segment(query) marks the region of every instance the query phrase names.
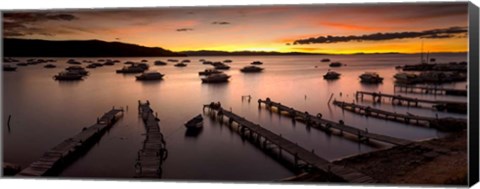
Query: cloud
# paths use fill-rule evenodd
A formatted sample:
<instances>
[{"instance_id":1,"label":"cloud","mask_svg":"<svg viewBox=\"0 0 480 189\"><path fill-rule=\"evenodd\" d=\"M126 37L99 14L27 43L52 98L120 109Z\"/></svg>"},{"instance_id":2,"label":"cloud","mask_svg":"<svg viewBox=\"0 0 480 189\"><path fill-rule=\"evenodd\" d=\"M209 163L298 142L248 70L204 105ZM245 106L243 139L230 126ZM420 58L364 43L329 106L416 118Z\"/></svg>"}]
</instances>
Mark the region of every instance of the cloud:
<instances>
[{"instance_id":1,"label":"cloud","mask_svg":"<svg viewBox=\"0 0 480 189\"><path fill-rule=\"evenodd\" d=\"M4 16L4 20L3 25L4 29L3 33L5 37L18 37L32 35L37 35L52 36L54 35L48 31L50 30L36 27L39 23L50 21L70 21L78 19L77 17L71 14L59 13L5 13Z\"/></svg>"},{"instance_id":2,"label":"cloud","mask_svg":"<svg viewBox=\"0 0 480 189\"><path fill-rule=\"evenodd\" d=\"M450 27L450 28L427 30L418 32L411 32L413 31L405 32L376 33L372 34L361 35L339 36L322 36L314 38L314 37L296 40L291 44L295 45L310 44L333 43L348 42L354 41L358 42L367 41L380 41L397 39L416 38L426 38L435 39L446 38L450 38L467 33L468 30L467 27Z\"/></svg>"},{"instance_id":3,"label":"cloud","mask_svg":"<svg viewBox=\"0 0 480 189\"><path fill-rule=\"evenodd\" d=\"M195 29L191 28L180 28L175 30L178 32L183 32L192 31Z\"/></svg>"},{"instance_id":4,"label":"cloud","mask_svg":"<svg viewBox=\"0 0 480 189\"><path fill-rule=\"evenodd\" d=\"M232 24L230 22L222 21L214 21L216 22L212 22L212 24L217 25L225 25Z\"/></svg>"}]
</instances>

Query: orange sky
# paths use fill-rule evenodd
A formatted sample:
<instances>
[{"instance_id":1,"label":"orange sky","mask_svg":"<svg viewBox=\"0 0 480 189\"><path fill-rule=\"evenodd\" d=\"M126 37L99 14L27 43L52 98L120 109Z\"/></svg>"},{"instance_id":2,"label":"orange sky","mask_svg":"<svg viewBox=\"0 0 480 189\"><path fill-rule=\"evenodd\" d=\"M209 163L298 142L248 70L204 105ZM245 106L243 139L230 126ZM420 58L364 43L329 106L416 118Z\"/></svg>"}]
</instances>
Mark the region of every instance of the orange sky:
<instances>
[{"instance_id":1,"label":"orange sky","mask_svg":"<svg viewBox=\"0 0 480 189\"><path fill-rule=\"evenodd\" d=\"M38 12L4 13L4 36L9 37L32 39L63 40L76 40L97 39L107 41L119 41L153 47L160 47L175 51L194 50L212 50L239 51L243 50L262 51L335 53L337 54L362 52L366 53L387 52L413 53L420 52L422 40L426 52L464 52L469 49L465 32L455 32L450 28L464 28L468 25L467 2L454 3L384 4L342 5L258 6L181 8L159 8L118 10L81 10ZM307 40L316 42L305 44L295 43L295 40L332 36L337 39L355 38L349 41L337 41ZM371 35L382 32L381 37Z\"/></svg>"}]
</instances>

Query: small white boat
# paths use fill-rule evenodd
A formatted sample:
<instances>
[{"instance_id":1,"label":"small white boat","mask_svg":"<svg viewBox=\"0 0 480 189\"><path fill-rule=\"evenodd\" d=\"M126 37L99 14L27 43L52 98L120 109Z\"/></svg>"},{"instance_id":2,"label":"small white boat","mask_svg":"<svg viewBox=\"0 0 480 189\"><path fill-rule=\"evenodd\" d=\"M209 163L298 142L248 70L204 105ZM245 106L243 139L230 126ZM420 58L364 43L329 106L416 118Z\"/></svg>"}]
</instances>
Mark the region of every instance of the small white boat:
<instances>
[{"instance_id":1,"label":"small white boat","mask_svg":"<svg viewBox=\"0 0 480 189\"><path fill-rule=\"evenodd\" d=\"M375 84L382 83L384 78L379 76L379 74L375 72L365 72L365 73L359 76L361 80L362 83L368 83Z\"/></svg>"}]
</instances>

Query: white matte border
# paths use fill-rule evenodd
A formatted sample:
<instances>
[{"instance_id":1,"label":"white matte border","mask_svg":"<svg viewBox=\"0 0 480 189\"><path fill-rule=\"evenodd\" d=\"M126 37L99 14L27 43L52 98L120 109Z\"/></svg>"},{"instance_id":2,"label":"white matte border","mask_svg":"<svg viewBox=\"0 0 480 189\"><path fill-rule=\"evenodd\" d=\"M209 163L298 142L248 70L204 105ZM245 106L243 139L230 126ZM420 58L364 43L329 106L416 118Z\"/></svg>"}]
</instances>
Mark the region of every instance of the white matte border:
<instances>
[{"instance_id":1,"label":"white matte border","mask_svg":"<svg viewBox=\"0 0 480 189\"><path fill-rule=\"evenodd\" d=\"M315 185L310 184L306 185L296 184L256 184L208 183L172 182L157 182L127 181L105 181L107 180L95 181L90 180L86 181L77 179L73 180L43 179L2 179L0 181L0 188L5 189L21 189L26 188L37 189L41 188L56 189L98 189L134 189L132 188L145 189L151 188L160 189L238 189L275 189L318 189L327 187L328 189L361 188L369 189L388 188L412 188L425 189L434 187L388 186L368 186L336 185L319 184ZM177 0L173 1L159 0L0 0L0 10L4 10L19 9L23 10L28 9L54 9L77 8L133 7L151 7L174 6L190 6L221 5L246 5L279 4L311 4L334 3L359 3L400 2L404 3L413 2L445 2L445 0L342 0L244 0L240 1L228 0ZM480 6L480 0L470 0L477 5ZM480 189L480 184L476 184L473 188Z\"/></svg>"}]
</instances>

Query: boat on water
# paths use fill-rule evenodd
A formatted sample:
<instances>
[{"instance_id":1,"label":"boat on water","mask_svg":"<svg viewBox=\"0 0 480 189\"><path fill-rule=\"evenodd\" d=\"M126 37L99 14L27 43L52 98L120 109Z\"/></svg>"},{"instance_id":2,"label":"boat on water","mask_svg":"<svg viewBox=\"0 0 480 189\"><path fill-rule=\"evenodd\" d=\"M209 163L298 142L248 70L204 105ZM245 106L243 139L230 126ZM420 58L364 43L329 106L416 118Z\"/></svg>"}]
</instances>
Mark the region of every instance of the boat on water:
<instances>
[{"instance_id":1,"label":"boat on water","mask_svg":"<svg viewBox=\"0 0 480 189\"><path fill-rule=\"evenodd\" d=\"M188 65L184 63L178 63L173 66L178 67L185 67Z\"/></svg>"},{"instance_id":2,"label":"boat on water","mask_svg":"<svg viewBox=\"0 0 480 189\"><path fill-rule=\"evenodd\" d=\"M16 71L17 67L16 67L9 65L4 65L3 67L3 71Z\"/></svg>"},{"instance_id":3,"label":"boat on water","mask_svg":"<svg viewBox=\"0 0 480 189\"><path fill-rule=\"evenodd\" d=\"M330 62L331 60L327 58L325 58L320 61L322 62Z\"/></svg>"},{"instance_id":4,"label":"boat on water","mask_svg":"<svg viewBox=\"0 0 480 189\"><path fill-rule=\"evenodd\" d=\"M201 79L203 81L201 82L208 83L219 83L228 82L228 79L232 76L227 75L223 73L219 73L217 74L212 74L206 77Z\"/></svg>"},{"instance_id":5,"label":"boat on water","mask_svg":"<svg viewBox=\"0 0 480 189\"><path fill-rule=\"evenodd\" d=\"M339 79L339 78L341 74L334 71L329 71L324 75L323 76L325 80L332 80Z\"/></svg>"},{"instance_id":6,"label":"boat on water","mask_svg":"<svg viewBox=\"0 0 480 189\"><path fill-rule=\"evenodd\" d=\"M82 63L80 62L79 62L73 59L69 59L67 62L68 64L72 64L79 65Z\"/></svg>"},{"instance_id":7,"label":"boat on water","mask_svg":"<svg viewBox=\"0 0 480 189\"><path fill-rule=\"evenodd\" d=\"M181 61L184 63L190 63L191 61L187 59Z\"/></svg>"},{"instance_id":8,"label":"boat on water","mask_svg":"<svg viewBox=\"0 0 480 189\"><path fill-rule=\"evenodd\" d=\"M204 62L206 60L204 59L200 59L199 62Z\"/></svg>"},{"instance_id":9,"label":"boat on water","mask_svg":"<svg viewBox=\"0 0 480 189\"><path fill-rule=\"evenodd\" d=\"M139 80L143 80L147 81L154 80L161 80L163 77L165 75L158 72L145 72L140 75L136 76L136 79Z\"/></svg>"},{"instance_id":10,"label":"boat on water","mask_svg":"<svg viewBox=\"0 0 480 189\"><path fill-rule=\"evenodd\" d=\"M261 72L265 69L257 66L246 66L241 69L240 70L241 72L248 73L256 73Z\"/></svg>"},{"instance_id":11,"label":"boat on water","mask_svg":"<svg viewBox=\"0 0 480 189\"><path fill-rule=\"evenodd\" d=\"M144 59L142 60L140 61L142 62L148 62L148 60Z\"/></svg>"},{"instance_id":12,"label":"boat on water","mask_svg":"<svg viewBox=\"0 0 480 189\"><path fill-rule=\"evenodd\" d=\"M227 65L221 62L216 62L212 64L215 68L215 69L220 70L226 70L230 69L230 66Z\"/></svg>"},{"instance_id":13,"label":"boat on water","mask_svg":"<svg viewBox=\"0 0 480 189\"><path fill-rule=\"evenodd\" d=\"M171 62L178 62L178 60L174 59L169 59L166 61Z\"/></svg>"},{"instance_id":14,"label":"boat on water","mask_svg":"<svg viewBox=\"0 0 480 189\"><path fill-rule=\"evenodd\" d=\"M225 63L232 63L232 60L228 59L223 61Z\"/></svg>"},{"instance_id":15,"label":"boat on water","mask_svg":"<svg viewBox=\"0 0 480 189\"><path fill-rule=\"evenodd\" d=\"M77 72L73 71L63 71L52 77L56 80L64 81L68 81L81 80L83 77L83 75L82 75Z\"/></svg>"},{"instance_id":16,"label":"boat on water","mask_svg":"<svg viewBox=\"0 0 480 189\"><path fill-rule=\"evenodd\" d=\"M167 63L159 60L158 60L154 62L154 65L159 66L167 65Z\"/></svg>"},{"instance_id":17,"label":"boat on water","mask_svg":"<svg viewBox=\"0 0 480 189\"><path fill-rule=\"evenodd\" d=\"M255 61L250 64L252 65L261 65L264 63L260 61Z\"/></svg>"},{"instance_id":18,"label":"boat on water","mask_svg":"<svg viewBox=\"0 0 480 189\"><path fill-rule=\"evenodd\" d=\"M207 65L211 65L214 63L210 61L203 61L202 64Z\"/></svg>"},{"instance_id":19,"label":"boat on water","mask_svg":"<svg viewBox=\"0 0 480 189\"><path fill-rule=\"evenodd\" d=\"M108 60L104 63L103 64L103 65L110 66L114 65L115 63L115 62Z\"/></svg>"},{"instance_id":20,"label":"boat on water","mask_svg":"<svg viewBox=\"0 0 480 189\"><path fill-rule=\"evenodd\" d=\"M188 129L198 129L203 127L203 118L201 114L200 114L196 116L184 124L187 128Z\"/></svg>"},{"instance_id":21,"label":"boat on water","mask_svg":"<svg viewBox=\"0 0 480 189\"><path fill-rule=\"evenodd\" d=\"M366 83L375 84L382 83L384 78L379 76L379 74L375 72L365 72L365 73L359 76L361 80L362 83Z\"/></svg>"},{"instance_id":22,"label":"boat on water","mask_svg":"<svg viewBox=\"0 0 480 189\"><path fill-rule=\"evenodd\" d=\"M80 66L70 66L65 69L66 70L70 72L76 72L84 76L88 74L88 71L84 70L86 69Z\"/></svg>"},{"instance_id":23,"label":"boat on water","mask_svg":"<svg viewBox=\"0 0 480 189\"><path fill-rule=\"evenodd\" d=\"M43 67L45 68L56 68L56 65L52 64L48 64Z\"/></svg>"},{"instance_id":24,"label":"boat on water","mask_svg":"<svg viewBox=\"0 0 480 189\"><path fill-rule=\"evenodd\" d=\"M343 64L340 62L333 62L328 65L331 67L341 67Z\"/></svg>"},{"instance_id":25,"label":"boat on water","mask_svg":"<svg viewBox=\"0 0 480 189\"><path fill-rule=\"evenodd\" d=\"M199 72L199 75L202 76L209 76L207 75L222 73L222 72L215 69L206 69L203 71Z\"/></svg>"},{"instance_id":26,"label":"boat on water","mask_svg":"<svg viewBox=\"0 0 480 189\"><path fill-rule=\"evenodd\" d=\"M149 68L147 64L139 63L141 64L131 64L131 65L127 67L123 67L122 69L118 70L116 70L116 73L130 74L131 73L142 73Z\"/></svg>"},{"instance_id":27,"label":"boat on water","mask_svg":"<svg viewBox=\"0 0 480 189\"><path fill-rule=\"evenodd\" d=\"M420 77L416 74L412 73L400 72L402 73L398 73L393 76L396 80L397 83L408 84L414 84L420 82L422 82L421 81Z\"/></svg>"}]
</instances>

